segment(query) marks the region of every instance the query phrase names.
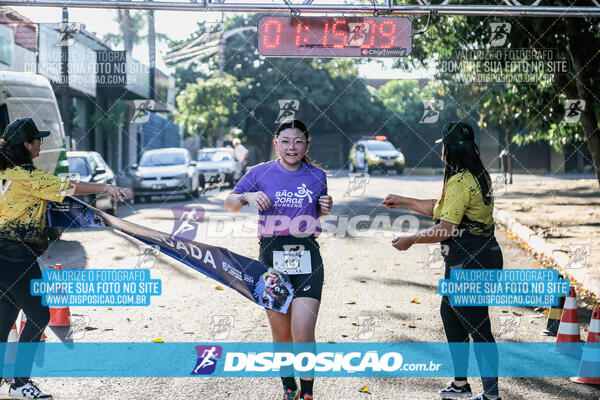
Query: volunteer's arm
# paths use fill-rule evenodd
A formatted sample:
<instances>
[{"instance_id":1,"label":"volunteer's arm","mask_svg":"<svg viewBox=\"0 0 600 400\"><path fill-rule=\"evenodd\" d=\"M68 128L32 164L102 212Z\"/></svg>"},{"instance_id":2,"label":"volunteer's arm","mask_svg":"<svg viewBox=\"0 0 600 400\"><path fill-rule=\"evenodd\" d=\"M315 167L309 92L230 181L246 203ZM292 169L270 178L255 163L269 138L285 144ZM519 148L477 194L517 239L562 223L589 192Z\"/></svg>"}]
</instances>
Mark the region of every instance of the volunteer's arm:
<instances>
[{"instance_id":1,"label":"volunteer's arm","mask_svg":"<svg viewBox=\"0 0 600 400\"><path fill-rule=\"evenodd\" d=\"M388 194L383 201L382 204L388 208L392 209L398 207L404 206L414 211L419 214L426 216L432 216L434 207L438 199L426 199L424 200L401 196L398 195Z\"/></svg>"},{"instance_id":2,"label":"volunteer's arm","mask_svg":"<svg viewBox=\"0 0 600 400\"><path fill-rule=\"evenodd\" d=\"M451 237L456 230L458 225L442 220L439 223L425 230L420 231L416 234L408 236L399 236L392 240L392 245L398 250L406 250L416 243L436 243L441 242Z\"/></svg>"},{"instance_id":3,"label":"volunteer's arm","mask_svg":"<svg viewBox=\"0 0 600 400\"><path fill-rule=\"evenodd\" d=\"M264 211L270 207L271 201L269 197L265 193L261 191L255 192L246 192L239 194L234 191L232 191L225 200L224 207L227 211L232 212L237 212L241 210L244 206L242 203L252 204L257 206L260 211Z\"/></svg>"},{"instance_id":4,"label":"volunteer's arm","mask_svg":"<svg viewBox=\"0 0 600 400\"><path fill-rule=\"evenodd\" d=\"M92 183L77 181L71 181L70 189L69 194L79 195L92 194L104 193L108 193L117 200L124 200L133 196L132 191L128 188L122 188L114 185L108 184Z\"/></svg>"}]
</instances>

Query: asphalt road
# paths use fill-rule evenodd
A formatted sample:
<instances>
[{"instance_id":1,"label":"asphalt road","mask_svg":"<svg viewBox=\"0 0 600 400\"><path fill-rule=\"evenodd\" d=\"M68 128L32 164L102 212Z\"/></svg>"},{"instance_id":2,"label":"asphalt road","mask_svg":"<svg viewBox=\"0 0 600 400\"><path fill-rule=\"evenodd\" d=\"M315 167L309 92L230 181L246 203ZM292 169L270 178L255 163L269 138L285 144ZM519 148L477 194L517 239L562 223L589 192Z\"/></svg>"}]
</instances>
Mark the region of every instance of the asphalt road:
<instances>
[{"instance_id":1,"label":"asphalt road","mask_svg":"<svg viewBox=\"0 0 600 400\"><path fill-rule=\"evenodd\" d=\"M316 333L318 341L441 342L445 340L439 310L438 280L443 278L443 269L426 267L428 249L426 245L413 246L409 251L401 253L391 247L393 232L386 219L405 230L430 226L431 219L418 217L404 209L388 210L379 204L387 192L423 198L436 198L441 192L441 177L372 176L362 196L360 187L348 192L349 178L343 172L329 178L329 192L334 198L333 214L339 220L364 215L369 217L356 225L363 238L340 234L320 239L325 269L325 286ZM216 290L217 283L197 272L161 254L151 274L163 280L163 295L153 299L150 307L72 307L70 312L79 318L75 341L148 342L161 337L165 342L250 341L270 341L270 330L263 310L230 289ZM281 399L281 383L275 378L202 378L38 378L41 388L61 400L84 399ZM250 228L243 229L243 217L255 215L256 210L247 208L233 221L222 207L227 189L215 196L187 203L181 199L157 199L150 203L122 206L119 213L128 220L166 232L171 232L174 224L172 207L196 205L204 208L206 217L222 219L221 234L209 234L208 229L200 228L196 241L222 246L243 255L256 258L258 250L253 223L245 222ZM64 268L133 268L138 260L140 243L125 235L105 229L101 230L70 230L52 246L43 261L47 265L61 262ZM322 378L315 383L315 399L435 399L448 378ZM507 378L499 381L503 400L599 399L600 391L590 386L573 384L568 378L536 379ZM493 328L499 341L554 341L538 333L546 324L546 318L532 308L516 307L493 307L491 314ZM530 268L537 262L498 230L497 236L504 253L505 268ZM509 338L499 338L501 317L512 316L518 323ZM215 329L214 321L224 319L233 323L229 332ZM365 334L359 325L367 317L377 322L374 328ZM470 378L475 393L481 392L481 381L477 378ZM55 332L49 331L49 341L59 340ZM369 226L378 232L371 234L363 232ZM580 315L580 320L589 321L589 313ZM368 385L370 394L358 391Z\"/></svg>"}]
</instances>

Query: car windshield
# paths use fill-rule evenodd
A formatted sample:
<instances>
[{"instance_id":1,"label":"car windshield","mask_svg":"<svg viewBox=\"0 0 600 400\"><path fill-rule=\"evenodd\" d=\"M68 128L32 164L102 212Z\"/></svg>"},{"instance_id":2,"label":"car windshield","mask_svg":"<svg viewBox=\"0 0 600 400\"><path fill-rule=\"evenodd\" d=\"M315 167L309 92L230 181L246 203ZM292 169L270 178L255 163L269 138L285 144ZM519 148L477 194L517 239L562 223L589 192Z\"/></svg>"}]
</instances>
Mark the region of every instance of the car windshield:
<instances>
[{"instance_id":1,"label":"car windshield","mask_svg":"<svg viewBox=\"0 0 600 400\"><path fill-rule=\"evenodd\" d=\"M198 154L198 161L230 161L233 159L231 153L230 153L226 151L200 151Z\"/></svg>"},{"instance_id":2,"label":"car windshield","mask_svg":"<svg viewBox=\"0 0 600 400\"><path fill-rule=\"evenodd\" d=\"M161 152L159 153L155 152L153 153L147 153L143 155L140 162L140 166L160 166L181 165L186 163L186 158L183 152Z\"/></svg>"},{"instance_id":3,"label":"car windshield","mask_svg":"<svg viewBox=\"0 0 600 400\"><path fill-rule=\"evenodd\" d=\"M90 176L90 170L87 161L86 157L68 157L69 171L72 173L76 173L82 176Z\"/></svg>"},{"instance_id":4,"label":"car windshield","mask_svg":"<svg viewBox=\"0 0 600 400\"><path fill-rule=\"evenodd\" d=\"M394 146L389 142L385 141L376 141L372 142L369 142L367 145L368 150L373 151L374 151L395 150Z\"/></svg>"}]
</instances>

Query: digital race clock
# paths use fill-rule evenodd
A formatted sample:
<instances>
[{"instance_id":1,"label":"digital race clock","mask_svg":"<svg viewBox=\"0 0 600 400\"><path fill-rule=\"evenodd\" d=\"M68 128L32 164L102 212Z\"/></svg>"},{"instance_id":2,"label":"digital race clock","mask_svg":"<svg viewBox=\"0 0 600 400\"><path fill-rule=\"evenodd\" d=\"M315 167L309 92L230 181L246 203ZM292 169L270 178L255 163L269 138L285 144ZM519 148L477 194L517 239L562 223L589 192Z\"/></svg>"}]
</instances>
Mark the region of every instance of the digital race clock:
<instances>
[{"instance_id":1,"label":"digital race clock","mask_svg":"<svg viewBox=\"0 0 600 400\"><path fill-rule=\"evenodd\" d=\"M258 23L258 51L264 56L307 57L404 57L410 54L412 47L412 21L407 18L353 17L291 17L267 16L261 18Z\"/></svg>"}]
</instances>

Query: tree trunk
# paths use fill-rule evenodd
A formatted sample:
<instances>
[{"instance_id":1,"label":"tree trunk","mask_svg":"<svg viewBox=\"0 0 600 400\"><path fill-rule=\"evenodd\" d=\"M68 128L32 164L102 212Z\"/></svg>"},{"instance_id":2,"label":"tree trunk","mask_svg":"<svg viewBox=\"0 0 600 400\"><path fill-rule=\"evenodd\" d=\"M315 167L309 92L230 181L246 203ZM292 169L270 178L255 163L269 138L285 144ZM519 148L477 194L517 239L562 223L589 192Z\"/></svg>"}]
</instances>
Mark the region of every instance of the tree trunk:
<instances>
[{"instance_id":1,"label":"tree trunk","mask_svg":"<svg viewBox=\"0 0 600 400\"><path fill-rule=\"evenodd\" d=\"M581 120L584 132L590 152L597 179L600 185L600 133L598 127L598 121L595 111L594 97L593 91L595 86L591 78L598 72L591 70L596 63L590 63L590 57L598 57L598 53L594 49L594 44L598 41L595 37L594 32L590 32L589 27L584 19L572 18L566 18L567 30L570 40L568 48L573 64L578 98L585 101L585 108L581 115Z\"/></svg>"}]
</instances>

